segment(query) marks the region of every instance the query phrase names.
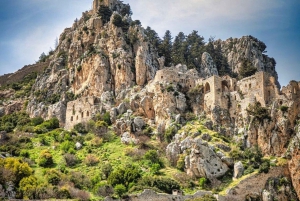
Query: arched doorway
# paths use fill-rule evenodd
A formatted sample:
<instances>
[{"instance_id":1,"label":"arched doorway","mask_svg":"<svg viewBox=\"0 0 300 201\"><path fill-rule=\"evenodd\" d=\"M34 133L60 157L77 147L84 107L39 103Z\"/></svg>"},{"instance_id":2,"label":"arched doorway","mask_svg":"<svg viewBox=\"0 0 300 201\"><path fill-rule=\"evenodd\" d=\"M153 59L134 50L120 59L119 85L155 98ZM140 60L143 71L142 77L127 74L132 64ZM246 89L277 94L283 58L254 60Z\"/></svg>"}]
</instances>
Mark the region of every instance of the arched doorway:
<instances>
[{"instance_id":1,"label":"arched doorway","mask_svg":"<svg viewBox=\"0 0 300 201\"><path fill-rule=\"evenodd\" d=\"M205 84L204 91L205 94L210 92L210 86L208 82Z\"/></svg>"}]
</instances>

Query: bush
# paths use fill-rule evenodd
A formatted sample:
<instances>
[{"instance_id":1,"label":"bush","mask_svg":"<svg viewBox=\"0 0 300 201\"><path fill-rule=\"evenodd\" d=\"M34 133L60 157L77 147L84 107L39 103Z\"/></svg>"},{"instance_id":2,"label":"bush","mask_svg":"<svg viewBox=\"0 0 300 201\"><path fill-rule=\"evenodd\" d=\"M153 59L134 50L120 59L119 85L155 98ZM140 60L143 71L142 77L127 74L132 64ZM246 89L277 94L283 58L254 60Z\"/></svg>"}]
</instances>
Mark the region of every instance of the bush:
<instances>
[{"instance_id":1,"label":"bush","mask_svg":"<svg viewBox=\"0 0 300 201\"><path fill-rule=\"evenodd\" d=\"M268 173L270 168L270 164L269 161L266 161L262 163L259 167L259 173L265 172L263 173Z\"/></svg>"},{"instance_id":2,"label":"bush","mask_svg":"<svg viewBox=\"0 0 300 201\"><path fill-rule=\"evenodd\" d=\"M40 153L39 160L38 164L42 167L49 167L53 165L53 160L52 155L48 150L44 150Z\"/></svg>"},{"instance_id":3,"label":"bush","mask_svg":"<svg viewBox=\"0 0 300 201\"><path fill-rule=\"evenodd\" d=\"M63 152L67 153L70 153L74 150L75 146L74 142L68 141L63 142L60 146L60 148Z\"/></svg>"},{"instance_id":4,"label":"bush","mask_svg":"<svg viewBox=\"0 0 300 201\"><path fill-rule=\"evenodd\" d=\"M185 167L185 155L184 154L180 155L180 156L177 162L176 167L178 170L184 171Z\"/></svg>"},{"instance_id":5,"label":"bush","mask_svg":"<svg viewBox=\"0 0 300 201\"><path fill-rule=\"evenodd\" d=\"M30 155L28 151L26 150L21 150L20 155L21 156L27 158L29 158Z\"/></svg>"},{"instance_id":6,"label":"bush","mask_svg":"<svg viewBox=\"0 0 300 201\"><path fill-rule=\"evenodd\" d=\"M106 180L108 178L113 169L111 165L112 164L107 163L105 164L101 167L101 171L103 175L105 178Z\"/></svg>"},{"instance_id":7,"label":"bush","mask_svg":"<svg viewBox=\"0 0 300 201\"><path fill-rule=\"evenodd\" d=\"M114 189L115 194L120 198L127 192L126 188L123 184L119 184L115 186Z\"/></svg>"},{"instance_id":8,"label":"bush","mask_svg":"<svg viewBox=\"0 0 300 201\"><path fill-rule=\"evenodd\" d=\"M204 189L206 184L207 180L205 177L201 177L199 180L199 185L201 189Z\"/></svg>"},{"instance_id":9,"label":"bush","mask_svg":"<svg viewBox=\"0 0 300 201\"><path fill-rule=\"evenodd\" d=\"M47 172L46 177L48 182L53 185L57 185L61 180L61 174L56 170L52 169L48 171Z\"/></svg>"},{"instance_id":10,"label":"bush","mask_svg":"<svg viewBox=\"0 0 300 201\"><path fill-rule=\"evenodd\" d=\"M284 105L282 105L282 107L281 105L279 109L283 112L284 112L288 111L289 107Z\"/></svg>"},{"instance_id":11,"label":"bush","mask_svg":"<svg viewBox=\"0 0 300 201\"><path fill-rule=\"evenodd\" d=\"M64 155L64 159L66 163L66 164L68 167L72 167L76 165L78 162L78 161L77 157L73 154L68 153Z\"/></svg>"},{"instance_id":12,"label":"bush","mask_svg":"<svg viewBox=\"0 0 300 201\"><path fill-rule=\"evenodd\" d=\"M104 24L110 21L110 18L112 14L112 12L108 6L101 5L98 11L98 15L102 17L101 18L103 23Z\"/></svg>"},{"instance_id":13,"label":"bush","mask_svg":"<svg viewBox=\"0 0 300 201\"><path fill-rule=\"evenodd\" d=\"M254 118L260 122L263 122L264 119L269 119L270 121L271 117L269 115L268 109L264 107L261 106L260 102L257 102L253 105L251 105L246 109L248 114L254 116Z\"/></svg>"},{"instance_id":14,"label":"bush","mask_svg":"<svg viewBox=\"0 0 300 201\"><path fill-rule=\"evenodd\" d=\"M113 171L109 176L107 180L110 185L115 186L119 184L123 184L127 189L129 186L129 184L134 183L141 177L140 170L138 167L130 164L129 164L124 167L121 167Z\"/></svg>"},{"instance_id":15,"label":"bush","mask_svg":"<svg viewBox=\"0 0 300 201\"><path fill-rule=\"evenodd\" d=\"M122 17L120 15L116 14L115 16L114 14L113 20L113 24L118 27L122 27L123 25Z\"/></svg>"},{"instance_id":16,"label":"bush","mask_svg":"<svg viewBox=\"0 0 300 201\"><path fill-rule=\"evenodd\" d=\"M79 133L84 133L82 134L88 133L88 132L85 125L83 123L79 123L74 126L74 130L78 132Z\"/></svg>"},{"instance_id":17,"label":"bush","mask_svg":"<svg viewBox=\"0 0 300 201\"><path fill-rule=\"evenodd\" d=\"M144 177L138 182L138 186L140 186L144 188L150 187L150 188L154 187L162 191L162 192L171 194L174 189L180 190L180 185L174 180L169 178L163 177L152 177L146 176L148 177Z\"/></svg>"},{"instance_id":18,"label":"bush","mask_svg":"<svg viewBox=\"0 0 300 201\"><path fill-rule=\"evenodd\" d=\"M92 166L96 165L99 161L99 160L96 156L92 154L88 154L85 159L85 161L84 161L87 166Z\"/></svg>"},{"instance_id":19,"label":"bush","mask_svg":"<svg viewBox=\"0 0 300 201\"><path fill-rule=\"evenodd\" d=\"M172 139L175 135L177 131L177 130L176 126L172 125L174 126L171 126L167 129L166 130L164 136L165 140L170 143Z\"/></svg>"},{"instance_id":20,"label":"bush","mask_svg":"<svg viewBox=\"0 0 300 201\"><path fill-rule=\"evenodd\" d=\"M19 186L19 190L21 191L23 199L35 199L36 189L38 185L37 180L34 176L28 176L30 177L26 177L21 180Z\"/></svg>"}]
</instances>

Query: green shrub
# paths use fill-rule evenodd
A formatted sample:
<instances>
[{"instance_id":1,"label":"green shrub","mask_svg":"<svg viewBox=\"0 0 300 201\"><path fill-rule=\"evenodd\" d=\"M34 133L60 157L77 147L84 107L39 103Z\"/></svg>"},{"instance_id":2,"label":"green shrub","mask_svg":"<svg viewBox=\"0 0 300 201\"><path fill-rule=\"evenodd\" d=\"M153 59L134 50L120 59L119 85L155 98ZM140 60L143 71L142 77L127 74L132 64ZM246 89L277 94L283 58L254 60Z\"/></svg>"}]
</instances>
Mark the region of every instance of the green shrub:
<instances>
[{"instance_id":1,"label":"green shrub","mask_svg":"<svg viewBox=\"0 0 300 201\"><path fill-rule=\"evenodd\" d=\"M265 172L263 173L268 173L270 168L270 164L269 161L266 161L262 163L259 167L259 173Z\"/></svg>"},{"instance_id":2,"label":"green shrub","mask_svg":"<svg viewBox=\"0 0 300 201\"><path fill-rule=\"evenodd\" d=\"M118 27L122 27L123 25L122 17L120 15L116 14L115 16L114 14L113 20L114 21L112 21L114 25Z\"/></svg>"},{"instance_id":3,"label":"green shrub","mask_svg":"<svg viewBox=\"0 0 300 201\"><path fill-rule=\"evenodd\" d=\"M127 192L126 187L122 184L118 184L114 187L114 191L116 195L120 198Z\"/></svg>"},{"instance_id":4,"label":"green shrub","mask_svg":"<svg viewBox=\"0 0 300 201\"><path fill-rule=\"evenodd\" d=\"M171 84L166 87L167 92L173 92L174 91L173 84L172 86Z\"/></svg>"},{"instance_id":5,"label":"green shrub","mask_svg":"<svg viewBox=\"0 0 300 201\"><path fill-rule=\"evenodd\" d=\"M35 117L31 119L31 124L32 126L36 126L42 124L44 121L45 120L41 117Z\"/></svg>"},{"instance_id":6,"label":"green shrub","mask_svg":"<svg viewBox=\"0 0 300 201\"><path fill-rule=\"evenodd\" d=\"M122 184L127 188L128 188L130 183L135 183L141 176L140 169L136 166L129 164L128 164L124 167L120 167L112 172L109 176L107 180L110 185L115 186L118 184Z\"/></svg>"},{"instance_id":7,"label":"green shrub","mask_svg":"<svg viewBox=\"0 0 300 201\"><path fill-rule=\"evenodd\" d=\"M144 188L144 189L148 187L154 187L162 191L162 192L171 194L174 189L180 190L180 185L175 180L165 177L154 177L146 176L139 180L138 184L136 185L141 186Z\"/></svg>"},{"instance_id":8,"label":"green shrub","mask_svg":"<svg viewBox=\"0 0 300 201\"><path fill-rule=\"evenodd\" d=\"M205 177L201 177L199 180L199 185L201 189L204 189L207 182L207 179Z\"/></svg>"},{"instance_id":9,"label":"green shrub","mask_svg":"<svg viewBox=\"0 0 300 201\"><path fill-rule=\"evenodd\" d=\"M102 174L105 178L106 180L108 178L110 174L113 170L113 169L110 163L104 163L106 164L102 165L101 170Z\"/></svg>"},{"instance_id":10,"label":"green shrub","mask_svg":"<svg viewBox=\"0 0 300 201\"><path fill-rule=\"evenodd\" d=\"M87 130L85 125L83 123L79 123L74 126L74 130L78 132L79 133L84 133L82 134L88 133L88 130Z\"/></svg>"},{"instance_id":11,"label":"green shrub","mask_svg":"<svg viewBox=\"0 0 300 201\"><path fill-rule=\"evenodd\" d=\"M69 140L65 141L62 143L61 142L60 149L65 153L70 153L75 146L74 142L68 141Z\"/></svg>"},{"instance_id":12,"label":"green shrub","mask_svg":"<svg viewBox=\"0 0 300 201\"><path fill-rule=\"evenodd\" d=\"M172 125L174 126L171 126L167 129L166 130L164 136L164 137L167 142L171 142L172 138L174 137L177 132L177 130L176 126Z\"/></svg>"},{"instance_id":13,"label":"green shrub","mask_svg":"<svg viewBox=\"0 0 300 201\"><path fill-rule=\"evenodd\" d=\"M112 12L108 6L101 5L98 11L98 14L101 18L103 23L104 24L110 21L110 18L112 14Z\"/></svg>"},{"instance_id":14,"label":"green shrub","mask_svg":"<svg viewBox=\"0 0 300 201\"><path fill-rule=\"evenodd\" d=\"M180 155L180 156L177 162L176 167L178 170L184 171L185 167L185 155L184 154Z\"/></svg>"},{"instance_id":15,"label":"green shrub","mask_svg":"<svg viewBox=\"0 0 300 201\"><path fill-rule=\"evenodd\" d=\"M267 108L261 106L260 102L256 102L254 105L250 105L246 110L248 114L254 116L254 118L260 122L261 122L265 119L269 119L270 121L271 117L270 116Z\"/></svg>"},{"instance_id":16,"label":"green shrub","mask_svg":"<svg viewBox=\"0 0 300 201\"><path fill-rule=\"evenodd\" d=\"M35 199L36 189L38 185L37 179L33 176L31 174L31 176L23 178L20 182L19 186L19 190L20 190L24 199Z\"/></svg>"},{"instance_id":17,"label":"green shrub","mask_svg":"<svg viewBox=\"0 0 300 201\"><path fill-rule=\"evenodd\" d=\"M99 161L99 158L92 154L88 154L85 159L85 161L84 161L87 166L92 166L96 165Z\"/></svg>"},{"instance_id":18,"label":"green shrub","mask_svg":"<svg viewBox=\"0 0 300 201\"><path fill-rule=\"evenodd\" d=\"M49 167L53 165L53 158L51 153L47 150L43 150L43 152L42 150L39 156L39 159L38 164L42 167Z\"/></svg>"},{"instance_id":19,"label":"green shrub","mask_svg":"<svg viewBox=\"0 0 300 201\"><path fill-rule=\"evenodd\" d=\"M53 185L57 185L61 180L61 175L62 177L61 173L54 169L50 169L52 170L47 171L46 176L48 182Z\"/></svg>"},{"instance_id":20,"label":"green shrub","mask_svg":"<svg viewBox=\"0 0 300 201\"><path fill-rule=\"evenodd\" d=\"M30 156L29 152L26 150L21 150L20 155L21 156L27 158L31 157Z\"/></svg>"},{"instance_id":21,"label":"green shrub","mask_svg":"<svg viewBox=\"0 0 300 201\"><path fill-rule=\"evenodd\" d=\"M282 105L282 107L281 105L279 109L283 112L284 112L288 111L289 107L285 105Z\"/></svg>"}]
</instances>

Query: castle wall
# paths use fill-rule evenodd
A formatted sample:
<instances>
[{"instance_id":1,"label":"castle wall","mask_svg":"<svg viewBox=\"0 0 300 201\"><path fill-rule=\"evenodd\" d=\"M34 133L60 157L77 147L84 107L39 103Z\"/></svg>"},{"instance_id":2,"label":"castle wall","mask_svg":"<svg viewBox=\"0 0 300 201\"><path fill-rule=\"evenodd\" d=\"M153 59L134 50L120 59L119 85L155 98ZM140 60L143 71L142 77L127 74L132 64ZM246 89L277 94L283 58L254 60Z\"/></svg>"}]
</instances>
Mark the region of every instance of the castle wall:
<instances>
[{"instance_id":1,"label":"castle wall","mask_svg":"<svg viewBox=\"0 0 300 201\"><path fill-rule=\"evenodd\" d=\"M87 122L100 111L100 102L98 98L93 96L88 96L90 97L86 97L78 98L78 99L67 103L66 118L66 120L65 129L71 130L74 126L75 125L79 123L83 123Z\"/></svg>"},{"instance_id":2,"label":"castle wall","mask_svg":"<svg viewBox=\"0 0 300 201\"><path fill-rule=\"evenodd\" d=\"M196 73L192 73L191 71L183 72L179 71L179 70L172 67L168 68L166 68L157 71L154 80L154 82L165 82L170 83L179 84L183 87L191 88L195 87L195 80L198 78Z\"/></svg>"}]
</instances>

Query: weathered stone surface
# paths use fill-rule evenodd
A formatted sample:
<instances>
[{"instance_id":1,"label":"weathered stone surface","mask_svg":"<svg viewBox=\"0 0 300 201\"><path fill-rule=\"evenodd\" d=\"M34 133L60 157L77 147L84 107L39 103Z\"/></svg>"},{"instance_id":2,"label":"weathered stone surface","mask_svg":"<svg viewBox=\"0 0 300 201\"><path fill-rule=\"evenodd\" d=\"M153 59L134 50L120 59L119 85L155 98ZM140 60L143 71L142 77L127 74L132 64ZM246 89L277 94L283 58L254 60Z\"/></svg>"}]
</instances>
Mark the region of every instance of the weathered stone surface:
<instances>
[{"instance_id":1,"label":"weathered stone surface","mask_svg":"<svg viewBox=\"0 0 300 201\"><path fill-rule=\"evenodd\" d=\"M233 177L237 179L238 178L239 178L243 175L244 171L244 167L241 161L239 161L235 163L234 166L234 173Z\"/></svg>"},{"instance_id":2,"label":"weathered stone surface","mask_svg":"<svg viewBox=\"0 0 300 201\"><path fill-rule=\"evenodd\" d=\"M75 147L78 151L79 150L82 148L82 144L80 142L76 142Z\"/></svg>"},{"instance_id":3,"label":"weathered stone surface","mask_svg":"<svg viewBox=\"0 0 300 201\"><path fill-rule=\"evenodd\" d=\"M135 117L133 121L137 129L141 130L145 125L145 123L143 119L144 118L139 117Z\"/></svg>"},{"instance_id":4,"label":"weathered stone surface","mask_svg":"<svg viewBox=\"0 0 300 201\"><path fill-rule=\"evenodd\" d=\"M218 71L214 62L212 58L209 53L205 52L202 55L202 61L200 71L201 76L205 78L206 78L210 77L214 75L218 75Z\"/></svg>"}]
</instances>

